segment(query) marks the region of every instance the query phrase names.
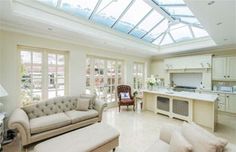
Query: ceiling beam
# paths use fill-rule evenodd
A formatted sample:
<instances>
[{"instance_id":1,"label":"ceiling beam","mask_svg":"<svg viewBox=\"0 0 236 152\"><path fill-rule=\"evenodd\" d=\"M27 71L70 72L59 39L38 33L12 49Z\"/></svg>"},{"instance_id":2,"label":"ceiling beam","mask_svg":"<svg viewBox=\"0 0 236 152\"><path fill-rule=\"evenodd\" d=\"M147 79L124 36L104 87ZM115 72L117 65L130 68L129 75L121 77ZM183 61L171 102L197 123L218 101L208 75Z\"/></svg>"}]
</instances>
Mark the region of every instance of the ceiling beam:
<instances>
[{"instance_id":1,"label":"ceiling beam","mask_svg":"<svg viewBox=\"0 0 236 152\"><path fill-rule=\"evenodd\" d=\"M186 7L188 5L184 4L157 4L161 7Z\"/></svg>"},{"instance_id":2,"label":"ceiling beam","mask_svg":"<svg viewBox=\"0 0 236 152\"><path fill-rule=\"evenodd\" d=\"M162 36L164 33L165 32L162 33L156 37L156 38L151 41L151 43L152 43Z\"/></svg>"},{"instance_id":3,"label":"ceiling beam","mask_svg":"<svg viewBox=\"0 0 236 152\"><path fill-rule=\"evenodd\" d=\"M167 33L168 32L165 32L159 44L160 45L163 41Z\"/></svg>"},{"instance_id":4,"label":"ceiling beam","mask_svg":"<svg viewBox=\"0 0 236 152\"><path fill-rule=\"evenodd\" d=\"M173 17L177 17L178 18L182 17L195 18L195 16L191 15L170 15Z\"/></svg>"},{"instance_id":5,"label":"ceiling beam","mask_svg":"<svg viewBox=\"0 0 236 152\"><path fill-rule=\"evenodd\" d=\"M130 8L133 4L135 1L136 0L132 0L130 3L121 14L116 21L112 24L111 28L113 28L117 22L121 19Z\"/></svg>"},{"instance_id":6,"label":"ceiling beam","mask_svg":"<svg viewBox=\"0 0 236 152\"><path fill-rule=\"evenodd\" d=\"M189 25L199 28L204 29L201 25L197 24L190 23L183 21L181 21L179 22L187 25Z\"/></svg>"},{"instance_id":7,"label":"ceiling beam","mask_svg":"<svg viewBox=\"0 0 236 152\"><path fill-rule=\"evenodd\" d=\"M143 22L143 19L144 21L147 17L148 16L149 16L154 9L151 9L138 23L127 33L129 34L138 26Z\"/></svg>"},{"instance_id":8,"label":"ceiling beam","mask_svg":"<svg viewBox=\"0 0 236 152\"><path fill-rule=\"evenodd\" d=\"M144 1L158 12L166 18L171 21L172 21L176 20L163 8L155 1L153 0L144 0Z\"/></svg>"},{"instance_id":9,"label":"ceiling beam","mask_svg":"<svg viewBox=\"0 0 236 152\"><path fill-rule=\"evenodd\" d=\"M56 8L59 8L61 6L62 0L58 0L57 3Z\"/></svg>"},{"instance_id":10,"label":"ceiling beam","mask_svg":"<svg viewBox=\"0 0 236 152\"><path fill-rule=\"evenodd\" d=\"M98 1L95 7L90 15L88 19L91 20L89 19L93 19L92 18L96 12L102 1L103 0L98 0Z\"/></svg>"},{"instance_id":11,"label":"ceiling beam","mask_svg":"<svg viewBox=\"0 0 236 152\"><path fill-rule=\"evenodd\" d=\"M169 31L168 34L174 43L176 42L173 37L171 33Z\"/></svg>"},{"instance_id":12,"label":"ceiling beam","mask_svg":"<svg viewBox=\"0 0 236 152\"><path fill-rule=\"evenodd\" d=\"M193 38L195 38L195 35L193 31L191 26L189 24L188 26L190 31Z\"/></svg>"},{"instance_id":13,"label":"ceiling beam","mask_svg":"<svg viewBox=\"0 0 236 152\"><path fill-rule=\"evenodd\" d=\"M150 29L147 33L143 35L140 39L142 39L147 35L160 24L166 19L164 18L160 21Z\"/></svg>"}]
</instances>

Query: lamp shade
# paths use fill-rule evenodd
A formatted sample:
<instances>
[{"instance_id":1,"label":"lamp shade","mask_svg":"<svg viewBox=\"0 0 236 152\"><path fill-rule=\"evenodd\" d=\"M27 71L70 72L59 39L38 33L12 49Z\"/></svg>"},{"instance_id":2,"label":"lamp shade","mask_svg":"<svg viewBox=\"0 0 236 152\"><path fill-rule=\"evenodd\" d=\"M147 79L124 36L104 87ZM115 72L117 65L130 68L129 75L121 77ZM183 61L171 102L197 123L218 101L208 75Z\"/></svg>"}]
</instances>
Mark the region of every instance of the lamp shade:
<instances>
[{"instance_id":1,"label":"lamp shade","mask_svg":"<svg viewBox=\"0 0 236 152\"><path fill-rule=\"evenodd\" d=\"M2 86L0 83L0 97L3 97L8 95L8 94Z\"/></svg>"}]
</instances>

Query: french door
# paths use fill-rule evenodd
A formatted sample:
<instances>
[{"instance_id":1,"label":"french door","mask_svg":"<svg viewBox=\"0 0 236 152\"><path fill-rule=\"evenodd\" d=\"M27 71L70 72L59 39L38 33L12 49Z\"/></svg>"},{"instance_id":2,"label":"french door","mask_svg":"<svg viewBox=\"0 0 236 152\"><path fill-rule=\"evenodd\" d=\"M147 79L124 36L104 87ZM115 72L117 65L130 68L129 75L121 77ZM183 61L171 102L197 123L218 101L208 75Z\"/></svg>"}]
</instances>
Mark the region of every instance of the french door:
<instances>
[{"instance_id":1,"label":"french door","mask_svg":"<svg viewBox=\"0 0 236 152\"><path fill-rule=\"evenodd\" d=\"M86 92L89 93L94 92L97 94L97 98L104 101L108 103L112 103L116 102L116 86L123 83L123 63L121 60L111 59L101 58L93 56L89 56L87 57L86 80Z\"/></svg>"}]
</instances>

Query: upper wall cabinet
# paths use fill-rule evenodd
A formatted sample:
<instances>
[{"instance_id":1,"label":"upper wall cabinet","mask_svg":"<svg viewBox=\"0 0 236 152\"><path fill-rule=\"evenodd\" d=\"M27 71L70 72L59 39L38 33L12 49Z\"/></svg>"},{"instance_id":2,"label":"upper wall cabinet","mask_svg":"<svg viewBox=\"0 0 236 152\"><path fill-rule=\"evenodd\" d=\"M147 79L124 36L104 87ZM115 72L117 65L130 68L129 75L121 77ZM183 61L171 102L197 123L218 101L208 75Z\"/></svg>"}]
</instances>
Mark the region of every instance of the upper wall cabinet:
<instances>
[{"instance_id":1,"label":"upper wall cabinet","mask_svg":"<svg viewBox=\"0 0 236 152\"><path fill-rule=\"evenodd\" d=\"M207 69L211 68L211 63L212 55L200 55L196 56L192 56L180 57L175 58L165 59L165 69L168 70L188 69Z\"/></svg>"},{"instance_id":2,"label":"upper wall cabinet","mask_svg":"<svg viewBox=\"0 0 236 152\"><path fill-rule=\"evenodd\" d=\"M234 80L235 82L236 78L236 66L235 68L236 62L236 57L217 57L213 58L213 71L212 69L213 80L219 80L230 81Z\"/></svg>"}]
</instances>

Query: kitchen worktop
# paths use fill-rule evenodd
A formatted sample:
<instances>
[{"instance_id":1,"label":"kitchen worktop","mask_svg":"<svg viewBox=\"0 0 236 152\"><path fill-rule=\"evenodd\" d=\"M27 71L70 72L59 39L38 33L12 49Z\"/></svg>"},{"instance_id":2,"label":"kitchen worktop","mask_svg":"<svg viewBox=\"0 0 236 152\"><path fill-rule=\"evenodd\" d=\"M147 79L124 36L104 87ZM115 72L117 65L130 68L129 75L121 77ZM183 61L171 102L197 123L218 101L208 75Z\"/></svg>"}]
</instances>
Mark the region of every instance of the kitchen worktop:
<instances>
[{"instance_id":1,"label":"kitchen worktop","mask_svg":"<svg viewBox=\"0 0 236 152\"><path fill-rule=\"evenodd\" d=\"M143 92L163 95L168 96L182 98L194 100L201 101L214 102L216 101L218 97L217 95L204 93L188 92L183 91L181 92L171 91L167 89L159 89L155 90L143 90Z\"/></svg>"},{"instance_id":2,"label":"kitchen worktop","mask_svg":"<svg viewBox=\"0 0 236 152\"><path fill-rule=\"evenodd\" d=\"M198 89L194 90L197 92L204 93L210 93L223 94L229 94L236 95L236 92L230 92L215 90L208 90L202 89L204 90Z\"/></svg>"}]
</instances>

